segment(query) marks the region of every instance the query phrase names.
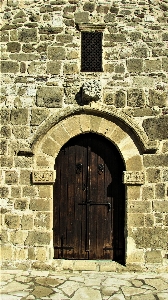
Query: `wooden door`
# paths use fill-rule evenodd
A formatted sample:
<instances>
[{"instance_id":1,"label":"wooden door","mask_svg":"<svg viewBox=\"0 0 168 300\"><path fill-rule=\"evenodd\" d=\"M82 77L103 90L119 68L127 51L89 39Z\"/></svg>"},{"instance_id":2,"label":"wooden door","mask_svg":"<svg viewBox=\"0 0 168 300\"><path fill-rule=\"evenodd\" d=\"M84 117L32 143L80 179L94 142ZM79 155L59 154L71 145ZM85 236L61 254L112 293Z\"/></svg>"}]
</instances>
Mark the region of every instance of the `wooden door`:
<instances>
[{"instance_id":1,"label":"wooden door","mask_svg":"<svg viewBox=\"0 0 168 300\"><path fill-rule=\"evenodd\" d=\"M122 183L122 173L124 169L123 162L115 146L103 137L92 133L83 134L71 139L61 150L56 160L56 181L54 187L54 229L54 258L83 259L111 259L117 261L123 262L125 250L124 241L124 216L125 214L124 187Z\"/></svg>"}]
</instances>

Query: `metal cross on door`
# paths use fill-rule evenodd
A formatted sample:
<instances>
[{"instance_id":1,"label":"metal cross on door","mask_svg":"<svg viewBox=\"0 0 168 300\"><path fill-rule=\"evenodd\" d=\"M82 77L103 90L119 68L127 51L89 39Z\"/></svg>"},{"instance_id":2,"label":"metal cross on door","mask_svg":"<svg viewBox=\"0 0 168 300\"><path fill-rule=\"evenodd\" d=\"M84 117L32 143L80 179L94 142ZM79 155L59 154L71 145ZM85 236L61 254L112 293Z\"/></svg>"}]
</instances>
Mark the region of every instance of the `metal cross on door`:
<instances>
[{"instance_id":1,"label":"metal cross on door","mask_svg":"<svg viewBox=\"0 0 168 300\"><path fill-rule=\"evenodd\" d=\"M124 187L122 183L122 173L124 166L121 158L115 146L101 136L91 133L80 135L70 140L61 150L56 160L56 182L54 186L54 226L53 230L54 236L54 258L83 259L112 259L118 261L123 261L125 249L124 248Z\"/></svg>"}]
</instances>

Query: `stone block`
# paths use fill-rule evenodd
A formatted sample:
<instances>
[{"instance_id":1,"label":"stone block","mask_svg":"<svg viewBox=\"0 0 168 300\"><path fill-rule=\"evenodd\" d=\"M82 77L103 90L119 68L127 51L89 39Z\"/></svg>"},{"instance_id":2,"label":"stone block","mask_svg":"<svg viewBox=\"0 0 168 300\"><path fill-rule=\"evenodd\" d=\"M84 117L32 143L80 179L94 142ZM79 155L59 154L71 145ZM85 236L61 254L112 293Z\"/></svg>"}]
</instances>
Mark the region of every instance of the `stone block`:
<instances>
[{"instance_id":1,"label":"stone block","mask_svg":"<svg viewBox=\"0 0 168 300\"><path fill-rule=\"evenodd\" d=\"M142 189L142 200L149 200L154 198L154 190L153 186L143 186Z\"/></svg>"},{"instance_id":2,"label":"stone block","mask_svg":"<svg viewBox=\"0 0 168 300\"><path fill-rule=\"evenodd\" d=\"M0 159L1 167L5 167L12 168L13 166L13 157L9 156L3 156L1 155Z\"/></svg>"},{"instance_id":3,"label":"stone block","mask_svg":"<svg viewBox=\"0 0 168 300\"><path fill-rule=\"evenodd\" d=\"M149 104L151 107L156 106L161 107L165 107L167 104L167 92L159 91L153 90L155 89L150 89L149 92L149 96L148 101L149 99Z\"/></svg>"},{"instance_id":4,"label":"stone block","mask_svg":"<svg viewBox=\"0 0 168 300\"><path fill-rule=\"evenodd\" d=\"M50 213L42 212L37 212L34 220L34 226L38 229L44 230L46 229L50 229L51 223Z\"/></svg>"},{"instance_id":5,"label":"stone block","mask_svg":"<svg viewBox=\"0 0 168 300\"><path fill-rule=\"evenodd\" d=\"M88 23L89 21L89 13L85 11L86 12L79 12L75 13L75 23Z\"/></svg>"},{"instance_id":6,"label":"stone block","mask_svg":"<svg viewBox=\"0 0 168 300\"><path fill-rule=\"evenodd\" d=\"M134 227L143 227L144 225L144 214L142 213L128 213L128 226L131 227L129 226Z\"/></svg>"},{"instance_id":7,"label":"stone block","mask_svg":"<svg viewBox=\"0 0 168 300\"><path fill-rule=\"evenodd\" d=\"M20 62L25 61L32 61L40 59L40 55L39 54L25 53L16 53L14 54L15 53L9 55L10 59L20 61Z\"/></svg>"},{"instance_id":8,"label":"stone block","mask_svg":"<svg viewBox=\"0 0 168 300\"><path fill-rule=\"evenodd\" d=\"M147 72L152 72L161 71L162 67L161 60L159 59L155 59L151 60L145 60L144 63L144 71Z\"/></svg>"},{"instance_id":9,"label":"stone block","mask_svg":"<svg viewBox=\"0 0 168 300\"><path fill-rule=\"evenodd\" d=\"M8 228L13 229L18 229L20 225L20 218L19 216L15 214L16 215L12 214L6 214L5 217L5 224L6 224Z\"/></svg>"},{"instance_id":10,"label":"stone block","mask_svg":"<svg viewBox=\"0 0 168 300\"><path fill-rule=\"evenodd\" d=\"M21 44L17 42L11 42L7 43L7 51L9 52L16 53L14 52L19 52L21 49Z\"/></svg>"},{"instance_id":11,"label":"stone block","mask_svg":"<svg viewBox=\"0 0 168 300\"><path fill-rule=\"evenodd\" d=\"M109 262L101 262L100 265L100 270L98 271L103 272L116 272L117 268L117 266L116 262L112 261L111 262L107 261ZM110 293L109 297L111 295L111 291Z\"/></svg>"},{"instance_id":12,"label":"stone block","mask_svg":"<svg viewBox=\"0 0 168 300\"><path fill-rule=\"evenodd\" d=\"M32 157L23 157L19 156L21 157L16 157L14 158L15 166L15 167L26 168L30 168L32 165Z\"/></svg>"},{"instance_id":13,"label":"stone block","mask_svg":"<svg viewBox=\"0 0 168 300\"><path fill-rule=\"evenodd\" d=\"M132 201L129 201L128 208L128 212L131 213L150 213L152 210L152 202L150 201L141 201L136 200Z\"/></svg>"},{"instance_id":14,"label":"stone block","mask_svg":"<svg viewBox=\"0 0 168 300\"><path fill-rule=\"evenodd\" d=\"M11 189L11 197L16 198L22 197L21 196L21 188L17 186L16 187L12 186Z\"/></svg>"},{"instance_id":15,"label":"stone block","mask_svg":"<svg viewBox=\"0 0 168 300\"><path fill-rule=\"evenodd\" d=\"M6 74L11 73L15 73L19 72L19 64L17 62L11 61L7 60L9 61L3 61L2 59L1 66L1 72L4 73L8 73Z\"/></svg>"},{"instance_id":16,"label":"stone block","mask_svg":"<svg viewBox=\"0 0 168 300\"><path fill-rule=\"evenodd\" d=\"M35 211L51 211L52 204L50 199L47 199L43 198L45 199L39 198L40 199L34 198L33 197L30 201L30 210Z\"/></svg>"},{"instance_id":17,"label":"stone block","mask_svg":"<svg viewBox=\"0 0 168 300\"><path fill-rule=\"evenodd\" d=\"M143 107L145 103L145 95L142 89L131 89L129 90L128 91L128 96L127 105L133 107Z\"/></svg>"},{"instance_id":18,"label":"stone block","mask_svg":"<svg viewBox=\"0 0 168 300\"><path fill-rule=\"evenodd\" d=\"M13 255L13 252L12 245L6 244L7 245L2 245L1 248L1 259L4 260L11 260Z\"/></svg>"},{"instance_id":19,"label":"stone block","mask_svg":"<svg viewBox=\"0 0 168 300\"><path fill-rule=\"evenodd\" d=\"M38 188L38 194L40 198L52 198L53 194L53 187L50 185L46 185L47 184L43 185L39 185Z\"/></svg>"},{"instance_id":20,"label":"stone block","mask_svg":"<svg viewBox=\"0 0 168 300\"><path fill-rule=\"evenodd\" d=\"M84 271L82 270L91 271L96 271L97 269L97 262L95 261L88 261L90 260L86 261L84 260L78 261L76 260L74 263L74 270L79 271Z\"/></svg>"},{"instance_id":21,"label":"stone block","mask_svg":"<svg viewBox=\"0 0 168 300\"><path fill-rule=\"evenodd\" d=\"M63 67L63 73L66 74L72 74L79 73L79 69L77 64L75 63L65 63Z\"/></svg>"},{"instance_id":22,"label":"stone block","mask_svg":"<svg viewBox=\"0 0 168 300\"><path fill-rule=\"evenodd\" d=\"M37 106L42 106L51 108L61 107L62 105L63 93L63 89L59 87L50 87L46 86L48 87L39 87L37 90Z\"/></svg>"},{"instance_id":23,"label":"stone block","mask_svg":"<svg viewBox=\"0 0 168 300\"><path fill-rule=\"evenodd\" d=\"M130 58L132 59L128 59L127 62L127 66L128 72L135 73L139 73L143 71L143 59L138 58L136 59Z\"/></svg>"},{"instance_id":24,"label":"stone block","mask_svg":"<svg viewBox=\"0 0 168 300\"><path fill-rule=\"evenodd\" d=\"M104 103L108 105L114 105L114 98L115 100L114 96L115 97L114 93L109 93L111 92L107 93L107 91L104 96Z\"/></svg>"},{"instance_id":25,"label":"stone block","mask_svg":"<svg viewBox=\"0 0 168 300\"><path fill-rule=\"evenodd\" d=\"M1 198L5 198L9 195L9 191L8 187L5 187L1 186L0 189L0 196Z\"/></svg>"},{"instance_id":26,"label":"stone block","mask_svg":"<svg viewBox=\"0 0 168 300\"><path fill-rule=\"evenodd\" d=\"M24 108L19 108L21 109L13 109L11 112L11 123L14 125L26 125L28 122L28 109Z\"/></svg>"},{"instance_id":27,"label":"stone block","mask_svg":"<svg viewBox=\"0 0 168 300\"><path fill-rule=\"evenodd\" d=\"M144 263L144 251L142 250L138 250L138 249L134 252L130 253L127 257L127 264L132 263Z\"/></svg>"},{"instance_id":28,"label":"stone block","mask_svg":"<svg viewBox=\"0 0 168 300\"><path fill-rule=\"evenodd\" d=\"M2 139L3 137L6 138L10 138L11 136L11 127L9 125L5 125L1 127L1 133L0 131L1 135Z\"/></svg>"},{"instance_id":29,"label":"stone block","mask_svg":"<svg viewBox=\"0 0 168 300\"><path fill-rule=\"evenodd\" d=\"M14 208L18 210L22 210L20 211L25 210L28 208L28 204L27 200L20 199L16 199L18 200L15 200Z\"/></svg>"},{"instance_id":30,"label":"stone block","mask_svg":"<svg viewBox=\"0 0 168 300\"><path fill-rule=\"evenodd\" d=\"M31 181L31 172L27 170L21 170L20 172L20 176L19 180L21 185L30 185Z\"/></svg>"},{"instance_id":31,"label":"stone block","mask_svg":"<svg viewBox=\"0 0 168 300\"><path fill-rule=\"evenodd\" d=\"M168 153L168 141L163 141L162 153Z\"/></svg>"},{"instance_id":32,"label":"stone block","mask_svg":"<svg viewBox=\"0 0 168 300\"><path fill-rule=\"evenodd\" d=\"M50 163L47 159L46 157L42 156L36 156L36 165L42 167L49 167Z\"/></svg>"},{"instance_id":33,"label":"stone block","mask_svg":"<svg viewBox=\"0 0 168 300\"><path fill-rule=\"evenodd\" d=\"M9 124L10 120L10 109L4 109L4 108L0 110L1 124Z\"/></svg>"},{"instance_id":34,"label":"stone block","mask_svg":"<svg viewBox=\"0 0 168 300\"><path fill-rule=\"evenodd\" d=\"M104 67L104 72L106 72L113 73L114 71L114 64L112 64L108 63L110 64L105 64Z\"/></svg>"},{"instance_id":35,"label":"stone block","mask_svg":"<svg viewBox=\"0 0 168 300\"><path fill-rule=\"evenodd\" d=\"M165 193L166 195L165 191L165 187L166 187L164 183L162 184L161 182L159 185L159 183L155 185L155 198L158 199L164 199L165 197Z\"/></svg>"},{"instance_id":36,"label":"stone block","mask_svg":"<svg viewBox=\"0 0 168 300\"><path fill-rule=\"evenodd\" d=\"M21 62L20 65L20 71L21 73L25 73L26 71L26 64L23 62Z\"/></svg>"},{"instance_id":37,"label":"stone block","mask_svg":"<svg viewBox=\"0 0 168 300\"><path fill-rule=\"evenodd\" d=\"M109 7L104 5L98 5L96 9L97 13L103 14L107 14L109 10Z\"/></svg>"},{"instance_id":38,"label":"stone block","mask_svg":"<svg viewBox=\"0 0 168 300\"><path fill-rule=\"evenodd\" d=\"M26 126L13 126L12 131L12 132L16 139L25 139L29 138L30 134L30 127Z\"/></svg>"},{"instance_id":39,"label":"stone block","mask_svg":"<svg viewBox=\"0 0 168 300\"><path fill-rule=\"evenodd\" d=\"M50 74L55 75L60 74L61 70L61 62L59 61L49 61L51 62L47 62L47 74Z\"/></svg>"},{"instance_id":40,"label":"stone block","mask_svg":"<svg viewBox=\"0 0 168 300\"><path fill-rule=\"evenodd\" d=\"M137 185L133 185L133 186L128 185L127 188L127 197L128 201L133 200L141 199L140 198L141 187Z\"/></svg>"},{"instance_id":41,"label":"stone block","mask_svg":"<svg viewBox=\"0 0 168 300\"><path fill-rule=\"evenodd\" d=\"M47 256L47 253L46 248L42 247L37 247L36 250L36 259L39 261L45 261ZM46 279L45 280L46 282Z\"/></svg>"},{"instance_id":42,"label":"stone block","mask_svg":"<svg viewBox=\"0 0 168 300\"><path fill-rule=\"evenodd\" d=\"M43 76L46 72L46 63L44 62L45 63L41 62L31 62L28 68L28 73L31 74L43 74Z\"/></svg>"},{"instance_id":43,"label":"stone block","mask_svg":"<svg viewBox=\"0 0 168 300\"><path fill-rule=\"evenodd\" d=\"M160 182L161 178L161 173L160 169L153 168L149 168L149 170L148 168L146 172L147 176L147 180L149 183L153 183Z\"/></svg>"},{"instance_id":44,"label":"stone block","mask_svg":"<svg viewBox=\"0 0 168 300\"><path fill-rule=\"evenodd\" d=\"M163 176L162 179L163 177L163 182L168 182L168 169L163 169Z\"/></svg>"},{"instance_id":45,"label":"stone block","mask_svg":"<svg viewBox=\"0 0 168 300\"><path fill-rule=\"evenodd\" d=\"M24 44L23 44L22 48L22 52L29 53L35 52L35 48L32 44L28 43Z\"/></svg>"},{"instance_id":46,"label":"stone block","mask_svg":"<svg viewBox=\"0 0 168 300\"><path fill-rule=\"evenodd\" d=\"M154 200L153 203L153 209L155 212L164 213L168 213L168 201L165 200L161 201Z\"/></svg>"},{"instance_id":47,"label":"stone block","mask_svg":"<svg viewBox=\"0 0 168 300\"><path fill-rule=\"evenodd\" d=\"M25 29L21 29L18 34L18 38L20 42L28 43L31 42L37 42L37 29L35 28L28 29L24 28Z\"/></svg>"},{"instance_id":48,"label":"stone block","mask_svg":"<svg viewBox=\"0 0 168 300\"><path fill-rule=\"evenodd\" d=\"M138 48L134 49L133 54L133 56L139 58L143 58L144 57L145 58L149 56L149 50L146 48L140 47L142 48Z\"/></svg>"},{"instance_id":49,"label":"stone block","mask_svg":"<svg viewBox=\"0 0 168 300\"><path fill-rule=\"evenodd\" d=\"M35 246L44 245L49 245L50 243L50 233L48 232L43 232L35 231L31 232L32 231L28 232L28 236L25 242L25 245L31 245L29 246L33 245Z\"/></svg>"},{"instance_id":50,"label":"stone block","mask_svg":"<svg viewBox=\"0 0 168 300\"><path fill-rule=\"evenodd\" d=\"M162 263L163 259L162 258L161 251L159 250L153 250L149 251L146 251L145 256L145 262L148 263L154 264L158 263Z\"/></svg>"},{"instance_id":51,"label":"stone block","mask_svg":"<svg viewBox=\"0 0 168 300\"><path fill-rule=\"evenodd\" d=\"M7 155L8 153L8 144L6 140L1 140L0 143L0 155Z\"/></svg>"},{"instance_id":52,"label":"stone block","mask_svg":"<svg viewBox=\"0 0 168 300\"><path fill-rule=\"evenodd\" d=\"M38 191L37 188L38 187L32 186L26 186L24 187L23 188L23 192L22 190L23 197L33 197L37 196Z\"/></svg>"},{"instance_id":53,"label":"stone block","mask_svg":"<svg viewBox=\"0 0 168 300\"><path fill-rule=\"evenodd\" d=\"M168 70L168 58L167 57L163 57L162 60L162 69L167 72Z\"/></svg>"},{"instance_id":54,"label":"stone block","mask_svg":"<svg viewBox=\"0 0 168 300\"><path fill-rule=\"evenodd\" d=\"M127 96L125 91L119 90L121 91L117 91L115 94L115 106L118 107L125 107L126 105Z\"/></svg>"},{"instance_id":55,"label":"stone block","mask_svg":"<svg viewBox=\"0 0 168 300\"><path fill-rule=\"evenodd\" d=\"M7 31L3 31L1 34L1 42L8 42L9 40L9 32Z\"/></svg>"},{"instance_id":56,"label":"stone block","mask_svg":"<svg viewBox=\"0 0 168 300\"><path fill-rule=\"evenodd\" d=\"M21 222L21 226L23 230L32 230L34 225L34 221L32 213L27 215L26 214L22 215Z\"/></svg>"},{"instance_id":57,"label":"stone block","mask_svg":"<svg viewBox=\"0 0 168 300\"><path fill-rule=\"evenodd\" d=\"M80 126L80 118L79 116L76 116L68 118L68 121L63 121L62 124L65 129L68 133L70 137L72 137L81 133L82 132Z\"/></svg>"},{"instance_id":58,"label":"stone block","mask_svg":"<svg viewBox=\"0 0 168 300\"><path fill-rule=\"evenodd\" d=\"M66 52L64 47L60 47L50 46L48 48L48 59L55 61L60 60L64 60L66 57Z\"/></svg>"},{"instance_id":59,"label":"stone block","mask_svg":"<svg viewBox=\"0 0 168 300\"><path fill-rule=\"evenodd\" d=\"M125 72L125 68L123 64L119 64L115 66L115 73L124 73Z\"/></svg>"},{"instance_id":60,"label":"stone block","mask_svg":"<svg viewBox=\"0 0 168 300\"><path fill-rule=\"evenodd\" d=\"M31 116L31 122L30 122L32 126L37 126L41 124L48 116L49 114L49 110L45 108L46 109L38 109L34 108L36 109L32 109Z\"/></svg>"},{"instance_id":61,"label":"stone block","mask_svg":"<svg viewBox=\"0 0 168 300\"><path fill-rule=\"evenodd\" d=\"M28 259L33 260L37 259L36 258L35 248L34 247L32 248L28 248Z\"/></svg>"},{"instance_id":62,"label":"stone block","mask_svg":"<svg viewBox=\"0 0 168 300\"><path fill-rule=\"evenodd\" d=\"M59 125L61 126L59 126L54 130L52 131L51 136L56 142L62 146L70 139L70 136L63 126Z\"/></svg>"},{"instance_id":63,"label":"stone block","mask_svg":"<svg viewBox=\"0 0 168 300\"><path fill-rule=\"evenodd\" d=\"M27 237L27 231L20 230L18 231L15 230L15 231L10 232L10 242L15 245L20 244L24 244L25 241Z\"/></svg>"},{"instance_id":64,"label":"stone block","mask_svg":"<svg viewBox=\"0 0 168 300\"><path fill-rule=\"evenodd\" d=\"M164 41L168 41L168 33L166 32L162 34L162 40Z\"/></svg>"},{"instance_id":65,"label":"stone block","mask_svg":"<svg viewBox=\"0 0 168 300\"><path fill-rule=\"evenodd\" d=\"M115 14L111 13L107 13L104 18L104 22L107 23L113 23L115 20L115 16L116 18ZM116 42L120 42L122 41L120 40L125 41L125 38L123 34L116 34Z\"/></svg>"},{"instance_id":66,"label":"stone block","mask_svg":"<svg viewBox=\"0 0 168 300\"><path fill-rule=\"evenodd\" d=\"M5 174L5 183L10 185L15 184L19 183L18 182L18 173L15 171L6 171Z\"/></svg>"},{"instance_id":67,"label":"stone block","mask_svg":"<svg viewBox=\"0 0 168 300\"><path fill-rule=\"evenodd\" d=\"M61 148L60 145L57 144L54 140L50 138L46 138L46 139L43 143L41 148L43 152L44 153L53 157L56 157L58 152L59 152L60 148Z\"/></svg>"},{"instance_id":68,"label":"stone block","mask_svg":"<svg viewBox=\"0 0 168 300\"><path fill-rule=\"evenodd\" d=\"M144 157L144 166L147 167L168 167L168 154L151 154L153 155L148 154L144 154L143 159Z\"/></svg>"},{"instance_id":69,"label":"stone block","mask_svg":"<svg viewBox=\"0 0 168 300\"><path fill-rule=\"evenodd\" d=\"M137 230L131 233L131 235L135 241L137 248L139 247L144 248L154 248L152 249L161 248L166 248L168 237L167 229L162 229L164 228L157 226L159 227L143 228L137 228Z\"/></svg>"},{"instance_id":70,"label":"stone block","mask_svg":"<svg viewBox=\"0 0 168 300\"><path fill-rule=\"evenodd\" d=\"M95 8L95 3L93 2L85 2L83 8L84 11L93 12Z\"/></svg>"},{"instance_id":71,"label":"stone block","mask_svg":"<svg viewBox=\"0 0 168 300\"><path fill-rule=\"evenodd\" d=\"M61 34L56 36L56 41L63 44L71 43L73 39L73 36L68 34L62 35L64 34Z\"/></svg>"},{"instance_id":72,"label":"stone block","mask_svg":"<svg viewBox=\"0 0 168 300\"><path fill-rule=\"evenodd\" d=\"M142 159L140 155L136 155L134 156L133 156L127 160L127 169L130 171L141 171L143 168Z\"/></svg>"},{"instance_id":73,"label":"stone block","mask_svg":"<svg viewBox=\"0 0 168 300\"><path fill-rule=\"evenodd\" d=\"M148 227L153 227L154 225L154 218L153 214L146 214L145 217L145 226Z\"/></svg>"},{"instance_id":74,"label":"stone block","mask_svg":"<svg viewBox=\"0 0 168 300\"><path fill-rule=\"evenodd\" d=\"M26 260L28 257L28 249L22 248L15 248L14 251L14 255L13 253L14 260L21 260L19 261L23 260Z\"/></svg>"}]
</instances>

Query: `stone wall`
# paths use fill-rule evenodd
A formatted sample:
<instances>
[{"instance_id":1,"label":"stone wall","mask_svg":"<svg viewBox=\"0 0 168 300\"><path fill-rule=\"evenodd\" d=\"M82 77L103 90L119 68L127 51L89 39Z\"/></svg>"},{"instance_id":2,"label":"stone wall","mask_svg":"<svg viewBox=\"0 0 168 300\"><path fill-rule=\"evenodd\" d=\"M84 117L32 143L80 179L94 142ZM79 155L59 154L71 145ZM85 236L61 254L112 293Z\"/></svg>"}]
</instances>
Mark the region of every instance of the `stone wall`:
<instances>
[{"instance_id":1,"label":"stone wall","mask_svg":"<svg viewBox=\"0 0 168 300\"><path fill-rule=\"evenodd\" d=\"M2 227L2 261L7 265L11 262L17 266L36 261L51 262L53 257L52 234L52 199L53 195L52 186L53 180L37 183L33 181L33 171L53 171L55 159L60 149L68 139L83 132L91 131L105 136L117 145L127 167L126 172L143 172L144 182L129 181L129 173L125 174L126 194L126 219L125 232L127 248L126 257L127 265L154 267L166 268L168 255L168 92L168 0L120 0L116 1L106 0L102 1L54 0L49 1L41 0L4 0L2 6L3 22L1 31L2 48L1 131ZM81 30L103 30L103 72L80 72Z\"/></svg>"}]
</instances>

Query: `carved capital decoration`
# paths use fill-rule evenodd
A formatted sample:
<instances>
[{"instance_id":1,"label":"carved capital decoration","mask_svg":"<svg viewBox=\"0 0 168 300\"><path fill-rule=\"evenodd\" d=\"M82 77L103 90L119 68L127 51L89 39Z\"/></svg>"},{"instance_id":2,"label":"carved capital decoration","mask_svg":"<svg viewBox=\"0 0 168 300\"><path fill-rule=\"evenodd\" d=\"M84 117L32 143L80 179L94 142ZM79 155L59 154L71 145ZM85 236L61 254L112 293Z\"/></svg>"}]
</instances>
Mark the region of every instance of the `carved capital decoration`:
<instances>
[{"instance_id":1,"label":"carved capital decoration","mask_svg":"<svg viewBox=\"0 0 168 300\"><path fill-rule=\"evenodd\" d=\"M123 174L123 183L129 185L143 185L145 182L145 176L143 171L124 171Z\"/></svg>"},{"instance_id":2,"label":"carved capital decoration","mask_svg":"<svg viewBox=\"0 0 168 300\"><path fill-rule=\"evenodd\" d=\"M37 170L38 171L33 171L32 174L32 180L34 184L53 184L55 181L55 173L57 172L48 170L47 171Z\"/></svg>"},{"instance_id":3,"label":"carved capital decoration","mask_svg":"<svg viewBox=\"0 0 168 300\"><path fill-rule=\"evenodd\" d=\"M92 101L97 101L101 99L101 93L102 87L100 81L96 80L88 80L90 81L86 81L83 85L82 90L82 102L84 103L88 103Z\"/></svg>"}]
</instances>

